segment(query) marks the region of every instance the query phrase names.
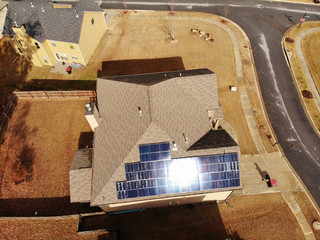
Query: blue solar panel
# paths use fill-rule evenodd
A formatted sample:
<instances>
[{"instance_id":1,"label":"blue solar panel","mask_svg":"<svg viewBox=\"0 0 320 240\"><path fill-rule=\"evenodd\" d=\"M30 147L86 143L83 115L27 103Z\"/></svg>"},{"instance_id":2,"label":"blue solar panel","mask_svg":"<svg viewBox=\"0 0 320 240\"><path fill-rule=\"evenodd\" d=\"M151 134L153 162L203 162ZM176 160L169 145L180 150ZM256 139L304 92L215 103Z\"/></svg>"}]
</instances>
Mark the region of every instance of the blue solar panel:
<instances>
[{"instance_id":1,"label":"blue solar panel","mask_svg":"<svg viewBox=\"0 0 320 240\"><path fill-rule=\"evenodd\" d=\"M118 199L122 199L151 196L160 195L192 192L223 188L240 187L238 153L232 153L216 155L193 157L177 159L171 159L170 147L170 143L158 143L160 144L139 145L140 155L140 162L136 163L131 163L125 164L126 177L126 181L116 183L117 193ZM184 170L186 165L191 167L191 172ZM183 170L182 175L180 170Z\"/></svg>"},{"instance_id":2,"label":"blue solar panel","mask_svg":"<svg viewBox=\"0 0 320 240\"><path fill-rule=\"evenodd\" d=\"M146 162L160 160L167 160L171 159L170 147L170 143L161 143L157 144L139 145L140 159L141 162Z\"/></svg>"}]
</instances>

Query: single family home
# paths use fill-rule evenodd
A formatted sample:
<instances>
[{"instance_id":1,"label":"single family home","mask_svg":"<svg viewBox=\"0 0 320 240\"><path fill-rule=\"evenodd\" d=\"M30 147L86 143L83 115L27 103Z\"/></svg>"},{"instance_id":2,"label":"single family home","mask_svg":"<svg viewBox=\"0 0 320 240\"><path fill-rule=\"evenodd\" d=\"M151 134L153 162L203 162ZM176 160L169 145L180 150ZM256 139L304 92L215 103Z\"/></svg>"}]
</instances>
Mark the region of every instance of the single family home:
<instances>
[{"instance_id":1,"label":"single family home","mask_svg":"<svg viewBox=\"0 0 320 240\"><path fill-rule=\"evenodd\" d=\"M192 70L99 78L97 82L97 101L86 105L85 116L94 132L94 147L76 150L70 171L70 190L71 202L90 202L91 206L98 206L107 212L112 212L138 208L143 208L217 200L224 200L231 194L233 190L241 188L239 163L240 153L239 146L231 135L235 136L231 127L223 118L223 113L218 98L216 74L207 69Z\"/></svg>"},{"instance_id":2,"label":"single family home","mask_svg":"<svg viewBox=\"0 0 320 240\"><path fill-rule=\"evenodd\" d=\"M91 0L80 0L75 6L64 4L56 4L44 1L9 1L3 33L7 37L17 53L24 56L36 66L52 66L57 62L73 63L81 65L86 65L89 61L93 53L107 29L105 18L105 12L95 3Z\"/></svg>"}]
</instances>

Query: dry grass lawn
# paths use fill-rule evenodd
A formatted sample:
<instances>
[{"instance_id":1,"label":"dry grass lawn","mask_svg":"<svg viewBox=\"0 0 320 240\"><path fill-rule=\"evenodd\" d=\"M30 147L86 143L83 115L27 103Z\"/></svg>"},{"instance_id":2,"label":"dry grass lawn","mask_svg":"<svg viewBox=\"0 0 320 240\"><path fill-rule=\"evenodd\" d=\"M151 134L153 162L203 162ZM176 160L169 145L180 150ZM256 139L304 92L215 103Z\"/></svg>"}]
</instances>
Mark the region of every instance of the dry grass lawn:
<instances>
[{"instance_id":1,"label":"dry grass lawn","mask_svg":"<svg viewBox=\"0 0 320 240\"><path fill-rule=\"evenodd\" d=\"M311 73L314 81L317 88L318 92L320 92L320 45L320 31L319 31L306 36L302 41L302 45L303 53L307 62L309 70Z\"/></svg>"},{"instance_id":2,"label":"dry grass lawn","mask_svg":"<svg viewBox=\"0 0 320 240\"><path fill-rule=\"evenodd\" d=\"M81 132L91 132L91 129L83 115L84 111L84 105L90 99L73 99L66 101L49 99L51 100L20 100L9 124L5 136L5 141L0 147L0 198L48 198L69 196L69 171L75 150L78 149L78 143Z\"/></svg>"},{"instance_id":3,"label":"dry grass lawn","mask_svg":"<svg viewBox=\"0 0 320 240\"><path fill-rule=\"evenodd\" d=\"M43 239L47 239L56 240L60 239L77 240L107 240L116 239L109 236L111 235L101 232L95 232L78 235L77 233L78 219L77 215L72 217L52 218L39 218L10 219L12 220L4 219L0 219L1 230L0 231L0 240L9 239L22 239L26 240Z\"/></svg>"},{"instance_id":4,"label":"dry grass lawn","mask_svg":"<svg viewBox=\"0 0 320 240\"><path fill-rule=\"evenodd\" d=\"M300 96L300 99L305 102L306 107L309 113L308 116L313 120L315 128L317 128L320 132L320 114L315 102L314 99L303 98L301 91L306 90L311 91L308 84L307 79L306 79L299 61L296 54L295 49L295 42L289 43L291 42L284 41L285 47L288 51L288 48L293 54L290 61L293 70L296 78L295 82ZM319 50L317 50L319 46L315 47L308 48L310 46L302 41L303 52L305 57L308 56L304 53L310 53L315 49L318 55L315 53L307 57L306 61L307 61L309 69L312 73L311 72L312 76L317 76L317 72L319 71L319 67L313 67L310 65L311 61L315 63L319 61ZM300 28L294 26L285 34L284 38L290 38L294 40L302 31L311 28L316 28L320 27L320 22L307 22L302 24Z\"/></svg>"}]
</instances>

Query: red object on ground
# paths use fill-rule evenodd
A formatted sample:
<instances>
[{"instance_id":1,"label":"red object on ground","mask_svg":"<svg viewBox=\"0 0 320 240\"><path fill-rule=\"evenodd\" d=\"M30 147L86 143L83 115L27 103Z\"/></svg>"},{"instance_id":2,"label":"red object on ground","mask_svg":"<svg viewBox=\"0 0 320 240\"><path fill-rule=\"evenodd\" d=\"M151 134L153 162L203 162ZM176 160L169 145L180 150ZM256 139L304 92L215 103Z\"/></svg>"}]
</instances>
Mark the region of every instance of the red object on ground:
<instances>
[{"instance_id":1,"label":"red object on ground","mask_svg":"<svg viewBox=\"0 0 320 240\"><path fill-rule=\"evenodd\" d=\"M276 179L271 179L270 181L272 186L278 185L277 184L277 183Z\"/></svg>"},{"instance_id":2,"label":"red object on ground","mask_svg":"<svg viewBox=\"0 0 320 240\"><path fill-rule=\"evenodd\" d=\"M67 67L66 70L68 72L72 71L71 70L71 67Z\"/></svg>"}]
</instances>

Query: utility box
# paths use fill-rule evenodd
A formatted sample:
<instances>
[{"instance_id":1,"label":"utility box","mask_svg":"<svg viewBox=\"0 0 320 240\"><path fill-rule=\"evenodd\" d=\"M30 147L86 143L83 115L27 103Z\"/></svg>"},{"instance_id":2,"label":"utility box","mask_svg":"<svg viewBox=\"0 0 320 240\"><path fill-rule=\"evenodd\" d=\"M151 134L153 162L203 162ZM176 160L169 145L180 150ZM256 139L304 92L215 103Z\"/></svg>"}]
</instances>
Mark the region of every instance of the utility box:
<instances>
[{"instance_id":1,"label":"utility box","mask_svg":"<svg viewBox=\"0 0 320 240\"><path fill-rule=\"evenodd\" d=\"M231 92L236 92L237 91L237 87L233 86L231 86L229 87Z\"/></svg>"}]
</instances>

